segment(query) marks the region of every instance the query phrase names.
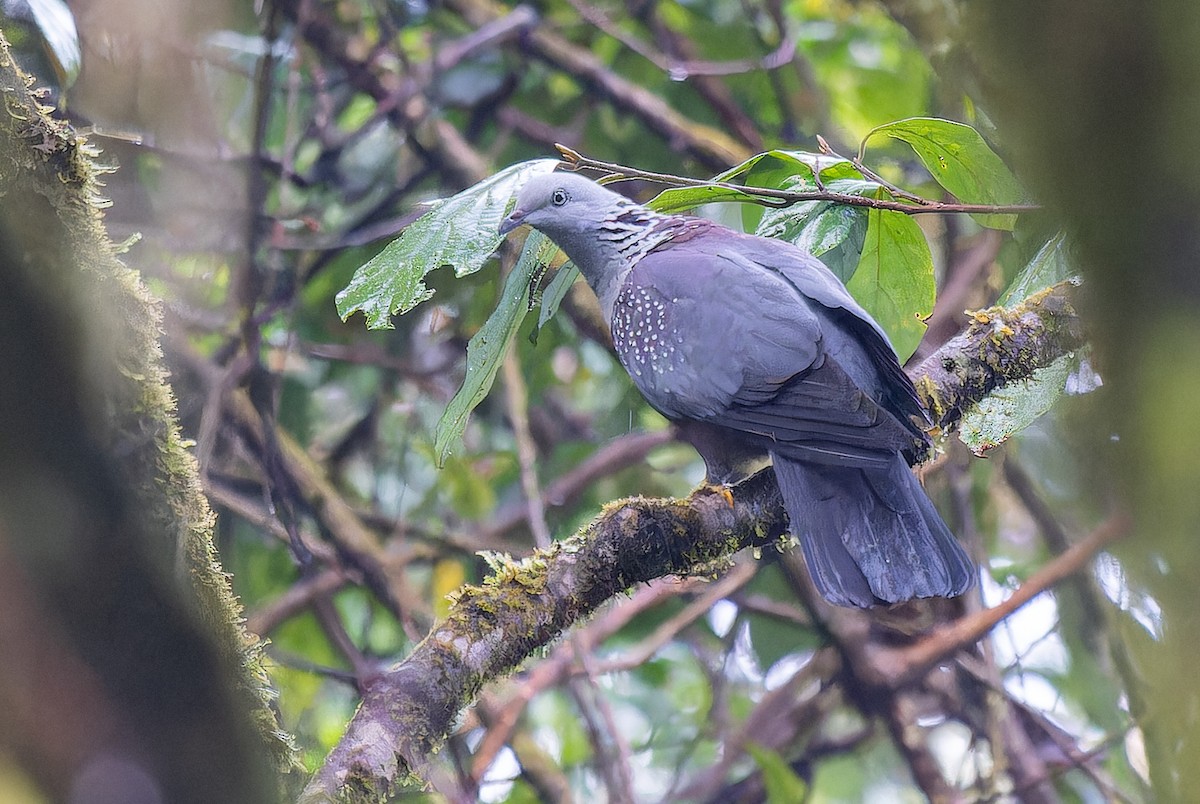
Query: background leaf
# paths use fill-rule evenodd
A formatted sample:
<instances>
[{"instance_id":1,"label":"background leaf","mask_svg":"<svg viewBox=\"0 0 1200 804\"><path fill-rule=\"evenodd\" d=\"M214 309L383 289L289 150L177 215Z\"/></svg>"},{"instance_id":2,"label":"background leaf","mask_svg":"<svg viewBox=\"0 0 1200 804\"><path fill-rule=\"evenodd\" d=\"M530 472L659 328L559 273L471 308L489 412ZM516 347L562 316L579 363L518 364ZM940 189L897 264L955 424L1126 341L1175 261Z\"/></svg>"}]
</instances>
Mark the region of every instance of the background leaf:
<instances>
[{"instance_id":1,"label":"background leaf","mask_svg":"<svg viewBox=\"0 0 1200 804\"><path fill-rule=\"evenodd\" d=\"M363 311L368 329L392 328L390 316L408 311L433 295L422 280L429 271L446 264L453 265L457 276L463 276L478 271L502 241L498 229L514 194L533 175L551 172L559 162L543 159L518 163L437 204L358 270L349 284L336 297L337 310L343 321L356 311Z\"/></svg>"},{"instance_id":2,"label":"background leaf","mask_svg":"<svg viewBox=\"0 0 1200 804\"><path fill-rule=\"evenodd\" d=\"M747 745L747 750L762 773L768 804L787 804L803 801L808 791L808 785L792 769L784 759L776 752L764 747L751 743Z\"/></svg>"},{"instance_id":3,"label":"background leaf","mask_svg":"<svg viewBox=\"0 0 1200 804\"><path fill-rule=\"evenodd\" d=\"M915 351L926 329L923 319L932 312L936 294L932 257L928 244L921 229L911 217L902 213L870 209L867 216L868 222L863 252L857 269L846 287L887 333L902 363Z\"/></svg>"},{"instance_id":4,"label":"background leaf","mask_svg":"<svg viewBox=\"0 0 1200 804\"><path fill-rule=\"evenodd\" d=\"M933 177L940 185L964 203L1003 205L1021 203L1025 195L1020 185L1004 163L971 126L943 119L921 117L897 121L873 129L864 140L864 149L867 140L876 135L883 135L908 143ZM973 215L981 225L1010 231L1015 224L1016 215Z\"/></svg>"},{"instance_id":5,"label":"background leaf","mask_svg":"<svg viewBox=\"0 0 1200 804\"><path fill-rule=\"evenodd\" d=\"M471 411L487 396L509 344L528 311L529 288L531 279L558 248L540 232L533 231L528 237L518 261L505 280L500 299L495 310L468 343L465 374L463 383L443 412L435 431L435 450L438 467L443 466L455 445L460 441Z\"/></svg>"}]
</instances>

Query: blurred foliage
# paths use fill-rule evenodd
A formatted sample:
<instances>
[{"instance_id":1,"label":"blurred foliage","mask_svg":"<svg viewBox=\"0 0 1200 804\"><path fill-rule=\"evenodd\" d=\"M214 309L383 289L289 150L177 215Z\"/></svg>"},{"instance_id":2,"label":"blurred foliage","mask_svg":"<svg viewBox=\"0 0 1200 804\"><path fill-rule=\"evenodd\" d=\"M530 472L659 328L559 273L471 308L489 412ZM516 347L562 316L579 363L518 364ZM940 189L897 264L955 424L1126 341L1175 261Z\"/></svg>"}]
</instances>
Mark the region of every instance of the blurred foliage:
<instances>
[{"instance_id":1,"label":"blurred foliage","mask_svg":"<svg viewBox=\"0 0 1200 804\"><path fill-rule=\"evenodd\" d=\"M533 544L524 484L541 483L550 533L569 534L619 496L685 495L704 474L691 448L666 440L638 452L635 435L668 426L632 389L570 268L541 273L550 255L492 250L514 174L546 169L556 140L589 156L652 171L795 191L823 189L895 201L898 187L931 200L1008 205L1027 198L996 152L1006 150L956 76L935 74L919 26L892 5L835 0L775 2L538 3L537 16L503 26L513 7L485 2L279 2L179 13L193 39L141 25L109 53L101 47L118 16L76 12L83 71L59 103L114 164L108 225L115 241L141 234L126 257L165 299L166 345L185 427L195 440L209 496L221 513L221 555L255 627L269 636L282 718L314 770L342 734L369 668L401 658L423 637L454 587L488 572L480 550L528 554ZM557 780L578 800L621 796L614 768L628 768L638 800L724 800L897 801L935 794L912 754L896 743L897 715L835 673L800 684L830 639L777 555L764 555L757 576L696 617L685 613L705 585L666 596L593 644L587 661L520 707L522 685L567 642L487 690L445 752L447 773L486 801L543 801ZM946 789L981 798L1141 799L1148 773L1126 656L1163 635L1158 605L1106 554L1094 572L1056 589L1000 626L950 690L929 690L908 716ZM1078 271L1049 215L924 217L815 202L764 211L736 191L637 185L630 192L662 209L697 209L745 230L785 238L818 253L887 328L902 355L928 355L938 321L961 326L963 309L1013 303ZM988 462L947 439L927 486L984 567L980 604L992 606L1105 515L1073 457L1098 386L1075 363L1038 379L1038 417L1002 421ZM807 706L804 728L741 735L747 723L771 722L771 693L790 683ZM373 541L351 547L321 494L304 494L308 473L321 478ZM314 463L300 467L232 410L231 397L250 401L259 427L294 436ZM472 756L507 707L520 714L489 768L472 768ZM488 390L510 348L525 388ZM34 26L23 51L32 70L47 63ZM732 141L724 163L705 145L708 126ZM340 319L361 308L373 330ZM1006 404L1025 415L1034 403L1019 396ZM1025 742L999 738L1011 720Z\"/></svg>"}]
</instances>

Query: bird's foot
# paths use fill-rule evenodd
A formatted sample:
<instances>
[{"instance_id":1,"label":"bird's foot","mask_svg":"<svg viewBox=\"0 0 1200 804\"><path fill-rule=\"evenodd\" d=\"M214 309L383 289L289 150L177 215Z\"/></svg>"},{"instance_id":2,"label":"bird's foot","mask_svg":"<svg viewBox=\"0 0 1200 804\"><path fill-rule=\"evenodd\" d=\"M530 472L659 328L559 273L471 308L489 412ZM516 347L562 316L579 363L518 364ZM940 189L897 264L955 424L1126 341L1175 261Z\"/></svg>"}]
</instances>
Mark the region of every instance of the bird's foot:
<instances>
[{"instance_id":1,"label":"bird's foot","mask_svg":"<svg viewBox=\"0 0 1200 804\"><path fill-rule=\"evenodd\" d=\"M730 508L733 508L735 504L731 489L728 485L713 483L706 480L697 488L697 492L716 495L723 498Z\"/></svg>"}]
</instances>

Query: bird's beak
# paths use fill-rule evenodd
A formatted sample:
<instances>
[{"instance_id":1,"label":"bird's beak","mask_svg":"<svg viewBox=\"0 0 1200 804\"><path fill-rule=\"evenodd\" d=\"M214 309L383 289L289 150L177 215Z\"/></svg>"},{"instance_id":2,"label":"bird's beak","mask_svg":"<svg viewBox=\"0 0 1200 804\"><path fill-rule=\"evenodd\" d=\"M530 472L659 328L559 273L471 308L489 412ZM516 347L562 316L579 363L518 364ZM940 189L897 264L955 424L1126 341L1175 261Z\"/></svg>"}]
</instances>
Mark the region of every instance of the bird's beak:
<instances>
[{"instance_id":1,"label":"bird's beak","mask_svg":"<svg viewBox=\"0 0 1200 804\"><path fill-rule=\"evenodd\" d=\"M516 208L501 224L498 231L501 236L506 235L524 223L524 219L526 214L522 209Z\"/></svg>"}]
</instances>

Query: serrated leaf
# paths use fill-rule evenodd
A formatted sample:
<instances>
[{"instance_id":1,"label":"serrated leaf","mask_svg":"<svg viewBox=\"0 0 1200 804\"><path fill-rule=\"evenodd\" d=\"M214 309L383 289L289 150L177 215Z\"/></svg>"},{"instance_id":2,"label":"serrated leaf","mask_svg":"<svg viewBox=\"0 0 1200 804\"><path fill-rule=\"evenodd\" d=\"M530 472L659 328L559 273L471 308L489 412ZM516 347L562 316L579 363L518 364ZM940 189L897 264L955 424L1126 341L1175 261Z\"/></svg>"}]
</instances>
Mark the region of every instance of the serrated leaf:
<instances>
[{"instance_id":1,"label":"serrated leaf","mask_svg":"<svg viewBox=\"0 0 1200 804\"><path fill-rule=\"evenodd\" d=\"M1010 285L998 302L1002 306L1009 306L1022 300L1037 292L1070 278L1076 274L1071 267L1065 235L1060 232L1047 241Z\"/></svg>"},{"instance_id":2,"label":"serrated leaf","mask_svg":"<svg viewBox=\"0 0 1200 804\"><path fill-rule=\"evenodd\" d=\"M428 272L443 265L452 265L459 277L478 271L502 241L498 229L516 192L533 175L551 172L558 163L554 160L533 160L512 166L448 199L438 202L430 211L406 228L402 234L356 271L349 285L335 296L337 309L343 321L356 311L363 311L368 329L392 328L391 315L405 313L433 295L422 281Z\"/></svg>"},{"instance_id":3,"label":"serrated leaf","mask_svg":"<svg viewBox=\"0 0 1200 804\"><path fill-rule=\"evenodd\" d=\"M905 142L910 146L936 181L963 203L1003 205L1020 203L1025 195L1019 183L1000 158L987 144L976 130L970 126L952 121L935 118L910 118L879 126L868 133L863 145L874 135L883 135ZM1010 230L1015 226L1016 215L1008 214L972 215L980 224L992 228Z\"/></svg>"},{"instance_id":4,"label":"serrated leaf","mask_svg":"<svg viewBox=\"0 0 1200 804\"><path fill-rule=\"evenodd\" d=\"M994 391L965 413L959 425L959 438L975 455L980 456L999 445L1050 410L1064 391L1068 378L1079 361L1077 356L1067 355L1034 372L1030 377L1010 383Z\"/></svg>"},{"instance_id":5,"label":"serrated leaf","mask_svg":"<svg viewBox=\"0 0 1200 804\"><path fill-rule=\"evenodd\" d=\"M519 259L505 280L496 309L468 343L464 381L446 408L435 429L435 457L439 467L443 466L455 445L460 441L471 411L486 397L512 338L528 312L528 297L531 278L557 248L543 235L535 230L527 239Z\"/></svg>"},{"instance_id":6,"label":"serrated leaf","mask_svg":"<svg viewBox=\"0 0 1200 804\"><path fill-rule=\"evenodd\" d=\"M887 333L902 363L915 351L926 329L924 320L932 311L936 295L932 256L921 229L911 217L898 212L870 209L862 255L857 268L847 285L849 291Z\"/></svg>"},{"instance_id":7,"label":"serrated leaf","mask_svg":"<svg viewBox=\"0 0 1200 804\"><path fill-rule=\"evenodd\" d=\"M770 749L749 742L746 748L761 772L766 793L766 801L770 804L791 804L804 801L808 791L808 786L778 753Z\"/></svg>"}]
</instances>

